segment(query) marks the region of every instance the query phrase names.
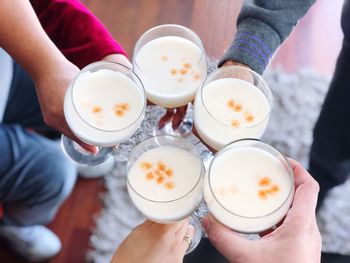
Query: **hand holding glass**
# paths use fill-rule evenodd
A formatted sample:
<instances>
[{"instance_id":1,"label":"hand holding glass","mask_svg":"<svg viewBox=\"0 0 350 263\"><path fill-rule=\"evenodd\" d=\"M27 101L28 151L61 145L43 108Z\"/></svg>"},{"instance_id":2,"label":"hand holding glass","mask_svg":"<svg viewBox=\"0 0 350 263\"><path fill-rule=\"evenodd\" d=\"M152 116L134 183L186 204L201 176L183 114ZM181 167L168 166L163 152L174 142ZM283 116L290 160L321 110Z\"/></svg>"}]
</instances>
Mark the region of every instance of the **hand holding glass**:
<instances>
[{"instance_id":1,"label":"hand holding glass","mask_svg":"<svg viewBox=\"0 0 350 263\"><path fill-rule=\"evenodd\" d=\"M140 126L145 114L146 104L146 98L142 83L136 75L128 68L121 64L110 62L97 62L89 65L82 70L70 86L66 93L64 104L64 113L68 124L73 133L81 140L89 144L94 145L99 147L99 152L95 155L85 151L77 144L63 136L63 147L66 153L75 161L82 164L92 165L96 165L106 160L113 151L113 147L132 136Z\"/></svg>"},{"instance_id":2,"label":"hand holding glass","mask_svg":"<svg viewBox=\"0 0 350 263\"><path fill-rule=\"evenodd\" d=\"M198 206L203 197L203 180L204 168L201 160L196 154L195 150L191 144L179 137L168 135L160 135L149 139L137 145L130 155L128 161L128 180L127 185L129 194L136 207L149 219L156 222L165 224L172 223L182 220L192 214ZM192 215L190 223L195 229L195 234L188 252L193 250L199 242L201 238L201 226L199 220Z\"/></svg>"}]
</instances>

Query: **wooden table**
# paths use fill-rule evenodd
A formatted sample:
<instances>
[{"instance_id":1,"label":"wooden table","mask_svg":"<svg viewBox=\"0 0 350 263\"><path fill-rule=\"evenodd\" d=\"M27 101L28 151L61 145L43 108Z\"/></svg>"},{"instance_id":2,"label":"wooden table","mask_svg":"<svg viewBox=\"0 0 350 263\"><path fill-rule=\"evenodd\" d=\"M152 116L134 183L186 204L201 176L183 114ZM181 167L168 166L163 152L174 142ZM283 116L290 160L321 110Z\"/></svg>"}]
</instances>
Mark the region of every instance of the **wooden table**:
<instances>
[{"instance_id":1,"label":"wooden table","mask_svg":"<svg viewBox=\"0 0 350 263\"><path fill-rule=\"evenodd\" d=\"M157 25L167 23L176 23L189 27L199 35L203 42L208 55L219 58L231 42L236 31L235 24L243 0L115 0L82 0L86 5L96 14L112 33L115 38L124 46L128 53L132 55L133 47L140 35L148 29ZM342 36L340 25L340 17L342 1L336 1L318 0L308 13L301 21L275 56L272 65L276 67L281 67L291 72L295 71L302 67L311 67L320 72L329 74L333 72L336 59L341 46Z\"/></svg>"},{"instance_id":2,"label":"wooden table","mask_svg":"<svg viewBox=\"0 0 350 263\"><path fill-rule=\"evenodd\" d=\"M96 14L107 27L113 35L123 46L131 57L133 48L137 40L147 29L161 24L172 23L183 25L195 31L201 39L208 55L218 58L229 45L235 33L235 22L242 4L244 0L219 0L215 1L211 0L126 0L122 1L108 0L97 1L91 0L82 1Z\"/></svg>"}]
</instances>

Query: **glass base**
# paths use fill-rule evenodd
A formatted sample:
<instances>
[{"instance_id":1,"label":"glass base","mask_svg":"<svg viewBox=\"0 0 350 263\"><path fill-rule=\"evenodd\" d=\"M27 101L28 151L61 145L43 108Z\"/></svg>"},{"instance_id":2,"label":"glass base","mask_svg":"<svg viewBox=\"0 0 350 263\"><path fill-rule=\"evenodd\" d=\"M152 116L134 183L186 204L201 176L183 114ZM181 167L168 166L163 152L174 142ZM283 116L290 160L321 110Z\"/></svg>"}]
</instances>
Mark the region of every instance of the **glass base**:
<instances>
[{"instance_id":1,"label":"glass base","mask_svg":"<svg viewBox=\"0 0 350 263\"><path fill-rule=\"evenodd\" d=\"M100 148L99 151L95 154L89 152L84 149L78 144L72 140L63 135L62 134L61 140L61 144L62 148L66 155L74 161L80 164L93 166L98 165L104 162L112 153L114 149L111 147Z\"/></svg>"},{"instance_id":2,"label":"glass base","mask_svg":"<svg viewBox=\"0 0 350 263\"><path fill-rule=\"evenodd\" d=\"M153 136L164 135L172 135L184 138L191 134L192 134L193 122L193 106L190 102L187 106L186 114L185 114L184 118L179 126L175 129L173 129L171 121L166 122L162 128L159 128L159 125L156 125L153 129ZM160 120L166 115L160 117L158 121L155 123L159 124ZM174 113L178 109L173 109Z\"/></svg>"},{"instance_id":3,"label":"glass base","mask_svg":"<svg viewBox=\"0 0 350 263\"><path fill-rule=\"evenodd\" d=\"M193 214L193 215L190 216L190 225L192 225L194 227L195 231L194 235L191 241L192 241L191 244L187 250L186 253L187 254L191 253L199 244L201 240L203 232L202 227L200 220L197 216Z\"/></svg>"},{"instance_id":4,"label":"glass base","mask_svg":"<svg viewBox=\"0 0 350 263\"><path fill-rule=\"evenodd\" d=\"M89 179L90 178L97 178L105 176L105 175L110 173L115 169L116 165L116 161L113 155L109 155L109 156L105 161L100 164L96 165L89 165L79 164L77 165L79 178L80 177Z\"/></svg>"},{"instance_id":5,"label":"glass base","mask_svg":"<svg viewBox=\"0 0 350 263\"><path fill-rule=\"evenodd\" d=\"M178 128L174 129L173 130L172 123L170 122L168 122L160 129L158 125L157 126L153 128L153 136L166 135L172 135L184 138L191 134L192 133L193 121L189 119L185 119L180 125Z\"/></svg>"}]
</instances>

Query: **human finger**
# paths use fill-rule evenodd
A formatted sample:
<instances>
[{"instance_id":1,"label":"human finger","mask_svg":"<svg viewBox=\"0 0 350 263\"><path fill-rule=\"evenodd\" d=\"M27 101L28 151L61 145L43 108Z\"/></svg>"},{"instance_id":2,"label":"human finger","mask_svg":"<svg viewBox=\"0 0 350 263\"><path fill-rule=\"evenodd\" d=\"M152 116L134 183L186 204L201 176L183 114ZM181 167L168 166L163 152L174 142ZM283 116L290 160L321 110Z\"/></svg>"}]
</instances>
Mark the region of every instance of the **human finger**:
<instances>
[{"instance_id":1,"label":"human finger","mask_svg":"<svg viewBox=\"0 0 350 263\"><path fill-rule=\"evenodd\" d=\"M160 118L158 125L159 129L162 129L169 121L170 123L174 115L174 109L167 109L166 113Z\"/></svg>"},{"instance_id":2,"label":"human finger","mask_svg":"<svg viewBox=\"0 0 350 263\"><path fill-rule=\"evenodd\" d=\"M172 125L173 129L177 129L180 125L184 119L186 115L187 111L188 105L187 105L177 108L175 114L173 116L172 121Z\"/></svg>"},{"instance_id":3,"label":"human finger","mask_svg":"<svg viewBox=\"0 0 350 263\"><path fill-rule=\"evenodd\" d=\"M234 259L243 255L247 255L247 254L252 252L254 248L252 241L246 239L220 223L214 219L210 214L202 220L202 224L206 231L209 239L213 246L225 257L230 261Z\"/></svg>"},{"instance_id":4,"label":"human finger","mask_svg":"<svg viewBox=\"0 0 350 263\"><path fill-rule=\"evenodd\" d=\"M195 234L195 228L190 224L189 224L186 229L185 235L183 236L181 245L180 252L181 253L184 255L185 255L186 251L191 247L193 238Z\"/></svg>"}]
</instances>

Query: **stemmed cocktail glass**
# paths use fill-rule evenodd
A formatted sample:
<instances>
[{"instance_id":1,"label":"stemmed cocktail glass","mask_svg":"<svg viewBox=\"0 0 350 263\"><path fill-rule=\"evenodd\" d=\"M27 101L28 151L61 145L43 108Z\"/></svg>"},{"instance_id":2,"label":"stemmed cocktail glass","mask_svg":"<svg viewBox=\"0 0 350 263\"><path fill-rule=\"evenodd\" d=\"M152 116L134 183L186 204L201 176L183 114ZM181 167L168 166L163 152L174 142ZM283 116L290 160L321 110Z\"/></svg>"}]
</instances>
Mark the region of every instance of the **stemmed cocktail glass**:
<instances>
[{"instance_id":1,"label":"stemmed cocktail glass","mask_svg":"<svg viewBox=\"0 0 350 263\"><path fill-rule=\"evenodd\" d=\"M152 28L143 34L136 43L133 56L133 66L136 73L142 81L146 90L148 100L154 104L165 108L175 113L177 109L190 103L194 98L196 92L206 77L207 73L206 55L201 40L194 32L187 28L179 25L167 24ZM154 128L154 134L173 134L181 136L185 136L191 132L192 128L192 120L186 118L179 127L174 130L170 119L160 130L159 125Z\"/></svg>"}]
</instances>

